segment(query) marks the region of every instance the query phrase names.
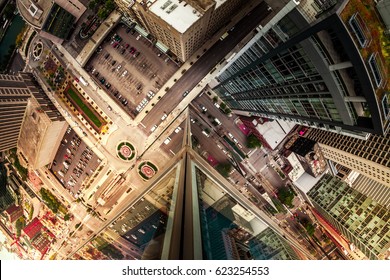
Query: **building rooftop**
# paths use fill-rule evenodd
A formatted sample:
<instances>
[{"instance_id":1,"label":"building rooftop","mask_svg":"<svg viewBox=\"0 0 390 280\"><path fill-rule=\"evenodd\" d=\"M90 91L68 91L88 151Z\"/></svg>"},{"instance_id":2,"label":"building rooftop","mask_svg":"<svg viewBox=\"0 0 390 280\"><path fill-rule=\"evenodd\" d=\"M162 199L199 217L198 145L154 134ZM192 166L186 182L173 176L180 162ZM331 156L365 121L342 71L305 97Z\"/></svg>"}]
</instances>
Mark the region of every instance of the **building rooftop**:
<instances>
[{"instance_id":1,"label":"building rooftop","mask_svg":"<svg viewBox=\"0 0 390 280\"><path fill-rule=\"evenodd\" d=\"M11 223L15 221L21 217L22 215L23 217L23 209L19 206L15 206L17 205L13 204L4 211L8 214Z\"/></svg>"},{"instance_id":2,"label":"building rooftop","mask_svg":"<svg viewBox=\"0 0 390 280\"><path fill-rule=\"evenodd\" d=\"M306 194L308 192L315 186L317 182L319 182L322 177L323 176L314 177L309 174L310 173L305 172L304 174L297 179L294 183L294 185L304 193Z\"/></svg>"},{"instance_id":3,"label":"building rooftop","mask_svg":"<svg viewBox=\"0 0 390 280\"><path fill-rule=\"evenodd\" d=\"M288 174L291 180L294 182L305 173L305 170L299 160L295 153L291 153L287 158L293 168Z\"/></svg>"},{"instance_id":4,"label":"building rooftop","mask_svg":"<svg viewBox=\"0 0 390 280\"><path fill-rule=\"evenodd\" d=\"M268 143L272 149L275 149L281 142L295 125L295 124L287 122L280 120L274 120L276 121L271 121L263 123L264 124L258 124L256 128Z\"/></svg>"},{"instance_id":5,"label":"building rooftop","mask_svg":"<svg viewBox=\"0 0 390 280\"><path fill-rule=\"evenodd\" d=\"M31 242L31 243L33 247L41 253L41 255L44 255L48 250L51 243L50 242L44 235L40 234Z\"/></svg>"},{"instance_id":6,"label":"building rooftop","mask_svg":"<svg viewBox=\"0 0 390 280\"><path fill-rule=\"evenodd\" d=\"M66 39L71 31L73 25L76 21L76 17L56 3L54 3L50 10L48 15L42 28L45 31L61 39Z\"/></svg>"},{"instance_id":7,"label":"building rooftop","mask_svg":"<svg viewBox=\"0 0 390 280\"><path fill-rule=\"evenodd\" d=\"M48 14L53 3L52 1L42 0L37 0L33 1L29 0L18 0L16 1L18 9L22 17L31 25L39 29L41 29L44 22Z\"/></svg>"},{"instance_id":8,"label":"building rooftop","mask_svg":"<svg viewBox=\"0 0 390 280\"><path fill-rule=\"evenodd\" d=\"M23 230L24 233L28 236L30 240L35 237L39 234L43 226L41 222L40 222L38 218L34 218Z\"/></svg>"},{"instance_id":9,"label":"building rooftop","mask_svg":"<svg viewBox=\"0 0 390 280\"><path fill-rule=\"evenodd\" d=\"M216 4L215 9L219 8L221 6L226 2L229 0L215 0Z\"/></svg>"},{"instance_id":10,"label":"building rooftop","mask_svg":"<svg viewBox=\"0 0 390 280\"><path fill-rule=\"evenodd\" d=\"M195 23L201 16L201 15L195 8L183 1L175 0L157 0L150 6L149 10L157 16L166 22L179 32L183 33Z\"/></svg>"}]
</instances>

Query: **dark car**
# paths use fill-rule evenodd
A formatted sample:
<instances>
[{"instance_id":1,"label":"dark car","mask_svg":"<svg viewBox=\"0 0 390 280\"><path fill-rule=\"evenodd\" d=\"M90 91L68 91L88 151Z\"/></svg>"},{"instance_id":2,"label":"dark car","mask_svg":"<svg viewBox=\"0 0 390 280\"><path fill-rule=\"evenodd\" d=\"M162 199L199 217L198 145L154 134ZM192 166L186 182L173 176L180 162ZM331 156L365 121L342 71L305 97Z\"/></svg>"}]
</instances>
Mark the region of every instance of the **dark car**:
<instances>
[{"instance_id":1,"label":"dark car","mask_svg":"<svg viewBox=\"0 0 390 280\"><path fill-rule=\"evenodd\" d=\"M188 95L189 91L187 90L183 93L183 97L186 97Z\"/></svg>"},{"instance_id":2,"label":"dark car","mask_svg":"<svg viewBox=\"0 0 390 280\"><path fill-rule=\"evenodd\" d=\"M116 63L116 60L113 60L111 64L112 64L113 67Z\"/></svg>"}]
</instances>

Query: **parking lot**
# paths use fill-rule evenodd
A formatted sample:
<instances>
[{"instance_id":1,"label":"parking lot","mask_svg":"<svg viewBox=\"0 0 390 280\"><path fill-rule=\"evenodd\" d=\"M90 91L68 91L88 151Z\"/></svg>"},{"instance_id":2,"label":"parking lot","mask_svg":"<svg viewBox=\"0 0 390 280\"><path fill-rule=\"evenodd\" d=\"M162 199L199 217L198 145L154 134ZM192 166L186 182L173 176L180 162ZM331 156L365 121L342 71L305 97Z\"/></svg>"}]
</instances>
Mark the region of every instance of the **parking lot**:
<instances>
[{"instance_id":1,"label":"parking lot","mask_svg":"<svg viewBox=\"0 0 390 280\"><path fill-rule=\"evenodd\" d=\"M96 53L93 55L86 66L86 70L91 74L97 84L111 94L114 100L125 107L132 117L136 116L146 105L155 94L175 72L178 66L168 60L166 56L134 30L120 24L114 30L97 49Z\"/></svg>"},{"instance_id":2,"label":"parking lot","mask_svg":"<svg viewBox=\"0 0 390 280\"><path fill-rule=\"evenodd\" d=\"M64 137L61 142L61 145L56 155L52 165L51 170L56 177L62 184L65 188L69 190L72 195L76 197L82 185L83 181L95 171L101 161L86 145L74 131L69 127Z\"/></svg>"}]
</instances>

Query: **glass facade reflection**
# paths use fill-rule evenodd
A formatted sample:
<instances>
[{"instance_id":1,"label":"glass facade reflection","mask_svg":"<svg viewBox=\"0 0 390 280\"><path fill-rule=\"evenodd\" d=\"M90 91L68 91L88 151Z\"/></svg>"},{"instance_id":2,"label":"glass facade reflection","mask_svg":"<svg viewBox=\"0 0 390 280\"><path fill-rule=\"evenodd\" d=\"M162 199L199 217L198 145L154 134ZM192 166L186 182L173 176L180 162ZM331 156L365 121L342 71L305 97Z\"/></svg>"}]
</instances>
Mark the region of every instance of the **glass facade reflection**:
<instances>
[{"instance_id":1,"label":"glass facade reflection","mask_svg":"<svg viewBox=\"0 0 390 280\"><path fill-rule=\"evenodd\" d=\"M151 186L150 190L116 218L101 234L82 248L73 258L97 259L159 259L163 258L163 250L170 212L174 185L177 179L177 168L174 168L159 181Z\"/></svg>"},{"instance_id":2,"label":"glass facade reflection","mask_svg":"<svg viewBox=\"0 0 390 280\"><path fill-rule=\"evenodd\" d=\"M375 88L371 86L370 75L351 36L337 13L330 13L314 22L305 17L302 7L298 6L285 15L282 11L267 24L258 28L258 34L225 66L217 77L219 83L213 90L233 109L268 118L278 118L328 130L337 131L343 129L348 132L361 131L383 134L385 123L379 116L380 112L376 99ZM374 75L381 71L372 71L376 80L381 80ZM377 121L372 120L377 117Z\"/></svg>"},{"instance_id":3,"label":"glass facade reflection","mask_svg":"<svg viewBox=\"0 0 390 280\"><path fill-rule=\"evenodd\" d=\"M217 178L221 175L212 168L188 145L181 150L172 160L172 164L162 171L156 182L151 184L150 189L143 194L129 207L121 213L99 234L85 245L73 255L73 259L207 259L212 260L279 259L299 259L294 248L278 233L240 201L238 191L231 193L228 186Z\"/></svg>"},{"instance_id":4,"label":"glass facade reflection","mask_svg":"<svg viewBox=\"0 0 390 280\"><path fill-rule=\"evenodd\" d=\"M262 221L238 203L230 194L225 192L221 187L197 167L195 169L198 194L200 222L202 239L203 259L216 260L223 260L256 259L262 260L275 259L296 259L298 258L291 246Z\"/></svg>"}]
</instances>

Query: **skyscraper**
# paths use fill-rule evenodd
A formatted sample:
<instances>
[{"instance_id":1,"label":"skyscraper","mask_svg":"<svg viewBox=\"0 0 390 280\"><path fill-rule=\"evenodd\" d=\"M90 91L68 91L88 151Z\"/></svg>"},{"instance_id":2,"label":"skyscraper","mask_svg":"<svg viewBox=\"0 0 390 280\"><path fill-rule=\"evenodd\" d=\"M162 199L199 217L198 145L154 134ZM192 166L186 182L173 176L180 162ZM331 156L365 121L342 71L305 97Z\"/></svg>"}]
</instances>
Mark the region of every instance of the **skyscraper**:
<instances>
[{"instance_id":1,"label":"skyscraper","mask_svg":"<svg viewBox=\"0 0 390 280\"><path fill-rule=\"evenodd\" d=\"M380 36L377 30L382 30L383 24L375 15L374 9L367 9L374 1L345 0L341 1L291 1L283 8L266 24L257 28L257 34L221 71L217 77L219 83L214 89L225 102L239 114L250 115L287 120L306 125L340 133L357 136L364 138L368 133L385 134L389 129L390 111L388 90L390 86L388 82L389 60L384 59Z\"/></svg>"},{"instance_id":2,"label":"skyscraper","mask_svg":"<svg viewBox=\"0 0 390 280\"><path fill-rule=\"evenodd\" d=\"M197 50L216 32L231 19L232 16L236 14L238 10L249 5L253 1L243 0L224 0L220 1L212 0L115 0L115 1L124 15L138 22L152 36L154 40L158 41L157 46L169 49L180 61L185 61Z\"/></svg>"},{"instance_id":3,"label":"skyscraper","mask_svg":"<svg viewBox=\"0 0 390 280\"><path fill-rule=\"evenodd\" d=\"M26 85L29 79L28 75L22 73L18 75L0 75L0 151L4 151L16 147L20 131L28 100L31 96L31 92Z\"/></svg>"},{"instance_id":4,"label":"skyscraper","mask_svg":"<svg viewBox=\"0 0 390 280\"><path fill-rule=\"evenodd\" d=\"M148 188L141 193L112 220L107 223L107 227L98 232L94 237L80 245L66 258L137 259L220 259L226 260L241 259L296 259L308 252L301 248L299 244L284 235L279 227L273 223L271 219L258 209L216 171L196 152L192 149L191 138L188 128L191 123L187 120L184 134L185 142L180 152L176 154L151 182Z\"/></svg>"},{"instance_id":5,"label":"skyscraper","mask_svg":"<svg viewBox=\"0 0 390 280\"><path fill-rule=\"evenodd\" d=\"M63 117L40 86L31 75L31 79L27 84L32 94L27 106L25 117L22 126L18 143L18 150L28 162L29 166L33 169L38 169L52 162L60 144L61 140L65 133L68 125Z\"/></svg>"},{"instance_id":6,"label":"skyscraper","mask_svg":"<svg viewBox=\"0 0 390 280\"><path fill-rule=\"evenodd\" d=\"M318 143L325 158L347 167L385 186L390 186L390 137L375 135L370 135L367 140L360 139L327 131L312 128L305 133L304 137L314 141Z\"/></svg>"},{"instance_id":7,"label":"skyscraper","mask_svg":"<svg viewBox=\"0 0 390 280\"><path fill-rule=\"evenodd\" d=\"M384 259L390 247L390 231L389 229L390 211L386 208L374 200L362 194L349 186L338 178L326 173L317 184L307 193L313 205L320 215L324 218L343 236L349 241L349 246L353 251L354 245L370 259Z\"/></svg>"}]
</instances>

